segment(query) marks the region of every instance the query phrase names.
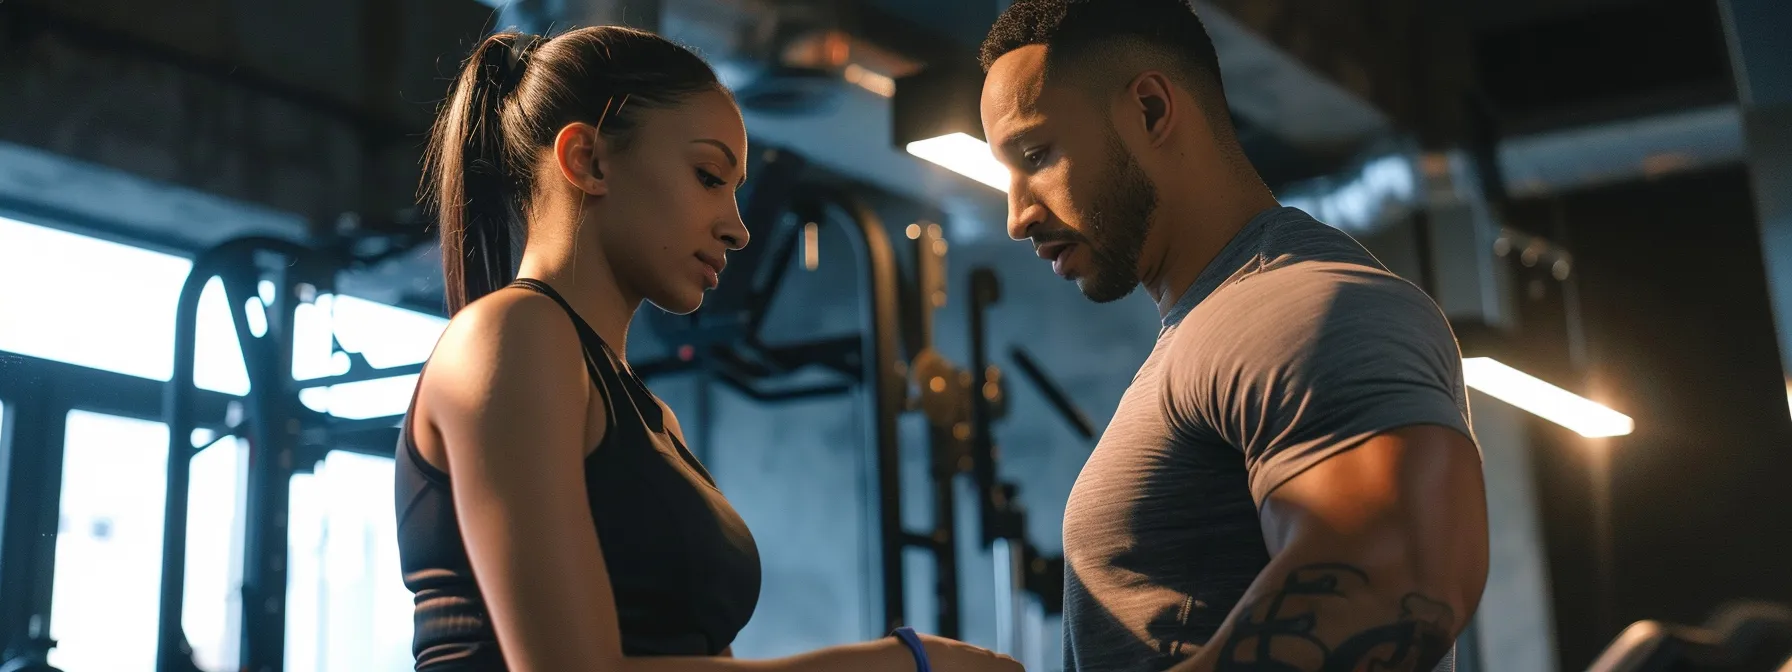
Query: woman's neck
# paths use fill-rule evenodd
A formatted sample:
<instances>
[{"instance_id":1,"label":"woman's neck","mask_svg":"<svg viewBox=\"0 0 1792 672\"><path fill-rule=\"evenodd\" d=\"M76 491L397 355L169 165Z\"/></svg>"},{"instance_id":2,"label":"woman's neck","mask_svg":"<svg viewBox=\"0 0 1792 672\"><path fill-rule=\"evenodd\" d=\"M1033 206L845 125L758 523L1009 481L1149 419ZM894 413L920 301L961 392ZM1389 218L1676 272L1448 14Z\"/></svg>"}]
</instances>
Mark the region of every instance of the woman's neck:
<instances>
[{"instance_id":1,"label":"woman's neck","mask_svg":"<svg viewBox=\"0 0 1792 672\"><path fill-rule=\"evenodd\" d=\"M604 341L620 357L626 360L626 342L631 320L642 299L630 297L621 289L607 263L599 254L587 251L582 255L573 255L570 250L539 250L532 247L525 249L519 269L519 277L536 279L549 285L564 298L573 309Z\"/></svg>"}]
</instances>

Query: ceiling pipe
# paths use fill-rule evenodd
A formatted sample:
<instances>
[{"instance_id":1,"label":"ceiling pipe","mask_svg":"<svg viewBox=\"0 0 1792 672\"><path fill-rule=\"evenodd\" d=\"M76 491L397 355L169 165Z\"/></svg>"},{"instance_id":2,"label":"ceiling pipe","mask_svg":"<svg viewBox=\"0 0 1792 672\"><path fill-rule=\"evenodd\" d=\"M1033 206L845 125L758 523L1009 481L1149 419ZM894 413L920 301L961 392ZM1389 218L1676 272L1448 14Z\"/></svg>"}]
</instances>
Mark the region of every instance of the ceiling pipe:
<instances>
[{"instance_id":1,"label":"ceiling pipe","mask_svg":"<svg viewBox=\"0 0 1792 672\"><path fill-rule=\"evenodd\" d=\"M1618 183L1658 179L1673 174L1737 164L1745 159L1740 111L1735 106L1725 105L1509 138L1497 145L1496 160L1507 196L1516 199L1541 197ZM1400 220L1419 203L1421 178L1418 162L1428 158L1401 147L1383 147L1340 174L1295 183L1278 189L1280 201L1308 211L1318 218L1351 233L1370 234Z\"/></svg>"}]
</instances>

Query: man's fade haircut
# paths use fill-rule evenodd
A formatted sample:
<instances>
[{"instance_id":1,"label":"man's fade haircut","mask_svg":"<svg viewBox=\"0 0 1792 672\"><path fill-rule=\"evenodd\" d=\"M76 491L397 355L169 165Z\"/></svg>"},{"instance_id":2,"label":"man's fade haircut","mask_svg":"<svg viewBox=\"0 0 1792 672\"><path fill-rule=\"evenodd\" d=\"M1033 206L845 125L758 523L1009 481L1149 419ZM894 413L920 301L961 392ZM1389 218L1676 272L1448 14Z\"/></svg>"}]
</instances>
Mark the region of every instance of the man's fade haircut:
<instances>
[{"instance_id":1,"label":"man's fade haircut","mask_svg":"<svg viewBox=\"0 0 1792 672\"><path fill-rule=\"evenodd\" d=\"M1196 95L1221 145L1237 143L1225 96L1217 53L1202 21L1186 0L1015 0L994 23L981 47L980 64L985 74L1000 57L1025 46L1044 45L1047 73L1076 69L1067 66L1110 65L1116 52L1129 46L1142 47L1167 61L1169 74Z\"/></svg>"}]
</instances>

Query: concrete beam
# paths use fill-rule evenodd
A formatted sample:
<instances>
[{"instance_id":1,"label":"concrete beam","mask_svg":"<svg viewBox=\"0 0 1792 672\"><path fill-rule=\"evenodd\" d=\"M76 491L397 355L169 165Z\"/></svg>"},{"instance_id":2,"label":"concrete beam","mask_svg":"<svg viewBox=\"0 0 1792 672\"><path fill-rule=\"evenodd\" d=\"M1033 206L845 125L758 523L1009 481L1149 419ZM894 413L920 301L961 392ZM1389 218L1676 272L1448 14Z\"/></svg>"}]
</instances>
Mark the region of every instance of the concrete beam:
<instances>
[{"instance_id":1,"label":"concrete beam","mask_svg":"<svg viewBox=\"0 0 1792 672\"><path fill-rule=\"evenodd\" d=\"M451 70L492 10L472 1L386 0L367 3L333 0L295 5L267 0L217 0L118 4L94 0L45 1L0 2L0 88L8 97L0 112L0 142L72 159L71 164L113 171L294 216L316 225L332 224L341 212L389 212L414 204L422 138ZM92 193L100 182L61 179L45 184L21 179L42 161L7 172L16 198L105 209L104 198ZM146 224L147 233L166 238L166 227L195 229L173 237L206 242L238 229L200 220ZM127 227L148 219L125 212L116 220ZM139 203L154 190L136 189Z\"/></svg>"},{"instance_id":2,"label":"concrete beam","mask_svg":"<svg viewBox=\"0 0 1792 672\"><path fill-rule=\"evenodd\" d=\"M1437 3L1414 0L1340 0L1333 2L1300 2L1293 0L1194 0L1219 50L1230 100L1234 109L1303 148L1326 154L1354 146L1393 128L1415 132L1426 145L1441 147L1460 137L1463 96L1470 74L1466 22Z\"/></svg>"}]
</instances>

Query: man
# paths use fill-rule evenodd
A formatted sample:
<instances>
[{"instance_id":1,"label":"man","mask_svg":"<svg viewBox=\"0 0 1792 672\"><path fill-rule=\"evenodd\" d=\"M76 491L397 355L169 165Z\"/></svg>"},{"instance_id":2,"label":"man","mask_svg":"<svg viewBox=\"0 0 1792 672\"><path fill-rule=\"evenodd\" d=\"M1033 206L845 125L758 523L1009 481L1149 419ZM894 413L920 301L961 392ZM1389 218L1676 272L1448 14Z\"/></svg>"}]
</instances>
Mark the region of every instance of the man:
<instances>
[{"instance_id":1,"label":"man","mask_svg":"<svg viewBox=\"0 0 1792 672\"><path fill-rule=\"evenodd\" d=\"M1066 670L1093 672L1175 669L1179 672L1366 670L1423 672L1452 665L1452 644L1475 610L1485 582L1488 549L1479 453L1471 434L1458 345L1441 311L1421 290L1390 273L1350 237L1276 201L1243 154L1230 123L1213 44L1185 0L1017 0L996 22L983 46L982 121L993 152L1011 170L1009 235L1027 240L1091 301L1115 301L1142 284L1162 315L1162 332L1072 489L1064 520Z\"/></svg>"}]
</instances>

